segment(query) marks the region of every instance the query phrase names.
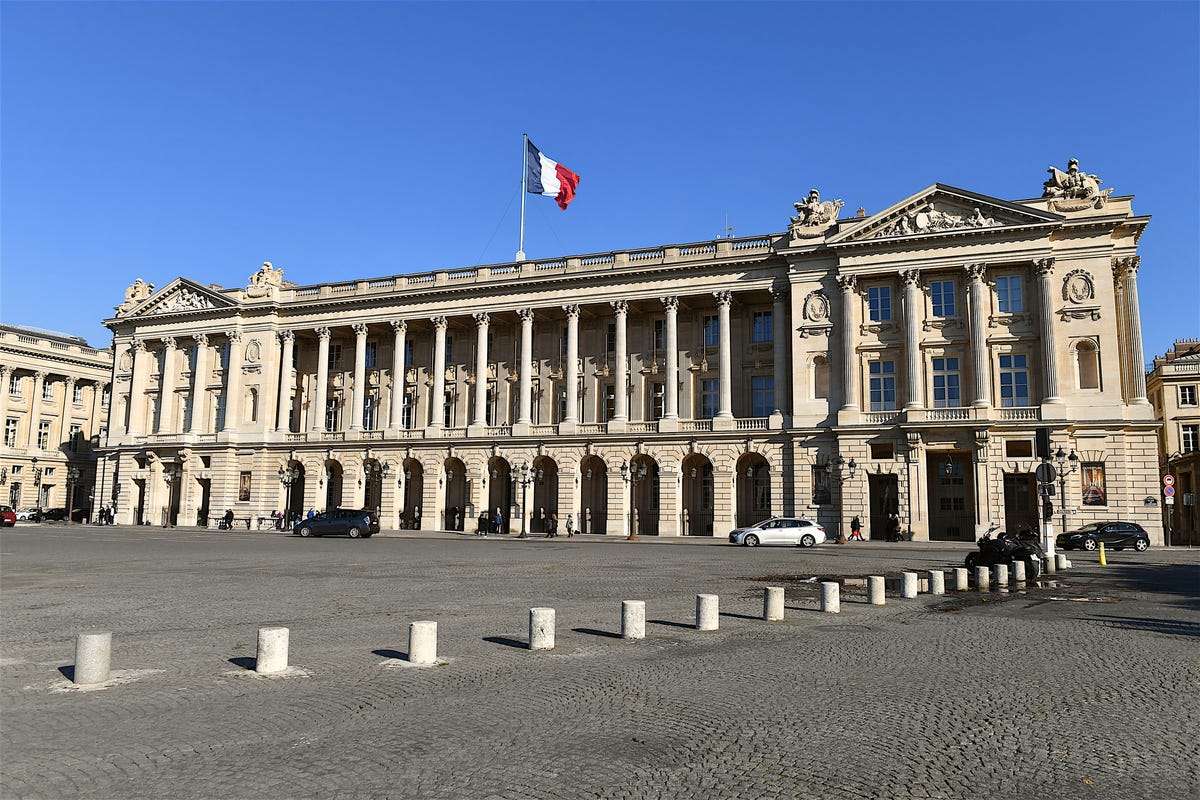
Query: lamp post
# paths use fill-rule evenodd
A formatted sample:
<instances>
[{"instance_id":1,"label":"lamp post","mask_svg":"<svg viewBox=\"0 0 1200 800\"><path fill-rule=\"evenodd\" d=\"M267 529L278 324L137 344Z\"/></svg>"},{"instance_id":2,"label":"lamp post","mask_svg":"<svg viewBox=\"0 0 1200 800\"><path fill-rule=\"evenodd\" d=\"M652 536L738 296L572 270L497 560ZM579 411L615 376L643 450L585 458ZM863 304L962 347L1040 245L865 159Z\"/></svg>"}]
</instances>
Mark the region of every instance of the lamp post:
<instances>
[{"instance_id":1,"label":"lamp post","mask_svg":"<svg viewBox=\"0 0 1200 800\"><path fill-rule=\"evenodd\" d=\"M829 458L824 467L824 471L832 483L832 479L836 477L839 487L839 506L842 510L838 517L838 530L837 543L844 543L848 541L842 529L845 500L842 488L846 480L852 479L857 468L857 464L853 457L847 462L845 458L838 454ZM843 469L848 469L848 474L843 476Z\"/></svg>"},{"instance_id":2,"label":"lamp post","mask_svg":"<svg viewBox=\"0 0 1200 800\"><path fill-rule=\"evenodd\" d=\"M174 505L176 488L182 473L181 467L178 463L164 464L163 478L168 487L168 502L164 509L163 528L172 527L171 513Z\"/></svg>"},{"instance_id":3,"label":"lamp post","mask_svg":"<svg viewBox=\"0 0 1200 800\"><path fill-rule=\"evenodd\" d=\"M281 483L285 489L285 499L284 520L282 525L286 525L290 523L291 497L292 486L300 479L300 470L295 464L289 464L286 468L282 466L278 469L278 476Z\"/></svg>"},{"instance_id":4,"label":"lamp post","mask_svg":"<svg viewBox=\"0 0 1200 800\"><path fill-rule=\"evenodd\" d=\"M68 525L72 524L73 518L73 497L75 488L81 473L79 469L74 466L70 466L66 474L68 487L67 522Z\"/></svg>"},{"instance_id":5,"label":"lamp post","mask_svg":"<svg viewBox=\"0 0 1200 800\"><path fill-rule=\"evenodd\" d=\"M644 463L640 464L635 463L631 465L623 461L620 468L623 481L630 485L630 502L629 533L626 540L638 541L636 507L637 485L648 476L648 468Z\"/></svg>"},{"instance_id":6,"label":"lamp post","mask_svg":"<svg viewBox=\"0 0 1200 800\"><path fill-rule=\"evenodd\" d=\"M1065 496L1065 484L1068 471L1071 475L1078 470L1079 460L1073 448L1068 456L1060 446L1054 454L1054 460L1057 466L1058 476L1062 532L1065 533L1067 529L1067 510Z\"/></svg>"},{"instance_id":7,"label":"lamp post","mask_svg":"<svg viewBox=\"0 0 1200 800\"><path fill-rule=\"evenodd\" d=\"M368 460L363 463L364 477L366 481L366 492L370 493L375 481L379 481L381 483L384 478L388 477L390 469L389 464L373 460ZM381 511L381 507L382 497L374 498L378 500L378 504L374 507L377 514ZM368 503L364 500L364 505L370 507Z\"/></svg>"},{"instance_id":8,"label":"lamp post","mask_svg":"<svg viewBox=\"0 0 1200 800\"><path fill-rule=\"evenodd\" d=\"M527 538L527 492L529 484L533 482L535 478L531 473L528 463L524 462L520 469L520 476L518 480L522 488L521 519L521 530L517 538Z\"/></svg>"}]
</instances>

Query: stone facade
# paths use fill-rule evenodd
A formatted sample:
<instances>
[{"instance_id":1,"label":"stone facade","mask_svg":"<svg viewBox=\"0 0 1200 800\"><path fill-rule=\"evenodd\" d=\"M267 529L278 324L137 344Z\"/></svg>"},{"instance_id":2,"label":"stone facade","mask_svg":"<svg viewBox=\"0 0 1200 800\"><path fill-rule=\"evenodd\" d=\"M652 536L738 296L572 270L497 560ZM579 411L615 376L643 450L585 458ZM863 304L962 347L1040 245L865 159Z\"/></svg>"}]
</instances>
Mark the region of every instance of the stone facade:
<instances>
[{"instance_id":1,"label":"stone facade","mask_svg":"<svg viewBox=\"0 0 1200 800\"><path fill-rule=\"evenodd\" d=\"M1143 523L1161 541L1157 512L1141 502L1152 489L1156 426L1143 382L1136 243L1149 221L1075 168L1055 173L1041 198L1010 202L937 183L875 214L837 219L842 203L811 192L781 234L299 286L267 263L240 289L224 289L181 278L157 291L138 280L108 324L116 339L115 389L109 453L123 500L122 521L168 516L188 524L232 510L239 519L334 505L378 507L385 527L468 528L484 512L541 529L552 514L594 534L725 535L731 528L778 514L811 516L833 532L859 514L869 535L881 537L886 514L896 513L916 539L970 539L992 519L1011 526L1036 520L1034 436L1040 426L1090 468L1068 480L1066 506L1072 522L1121 517Z\"/></svg>"},{"instance_id":2,"label":"stone facade","mask_svg":"<svg viewBox=\"0 0 1200 800\"><path fill-rule=\"evenodd\" d=\"M78 515L85 515L92 506L105 504L94 496L96 456L95 446L103 437L108 415L112 361L111 351L92 348L84 339L61 334L0 324L0 418L5 428L0 450L0 502L18 508L35 507L66 510L70 505Z\"/></svg>"},{"instance_id":3,"label":"stone facade","mask_svg":"<svg viewBox=\"0 0 1200 800\"><path fill-rule=\"evenodd\" d=\"M1170 474L1175 478L1173 503L1167 502L1161 483L1155 486L1154 494L1162 505L1163 523L1171 532L1171 544L1190 546L1200 544L1200 524L1197 513L1197 496L1200 492L1200 346L1200 339L1176 340L1170 351L1154 359L1152 372L1147 376L1148 393L1157 415L1163 422L1158 441L1157 459L1161 475Z\"/></svg>"}]
</instances>

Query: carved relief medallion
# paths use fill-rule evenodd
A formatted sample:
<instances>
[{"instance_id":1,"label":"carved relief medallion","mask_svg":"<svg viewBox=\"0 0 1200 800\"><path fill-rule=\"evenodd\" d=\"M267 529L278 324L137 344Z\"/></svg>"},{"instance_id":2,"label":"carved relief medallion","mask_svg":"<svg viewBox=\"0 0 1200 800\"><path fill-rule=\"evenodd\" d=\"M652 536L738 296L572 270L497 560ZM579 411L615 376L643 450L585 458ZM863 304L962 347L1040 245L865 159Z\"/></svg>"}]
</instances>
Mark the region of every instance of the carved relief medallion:
<instances>
[{"instance_id":1,"label":"carved relief medallion","mask_svg":"<svg viewBox=\"0 0 1200 800\"><path fill-rule=\"evenodd\" d=\"M830 310L829 301L822 290L816 290L809 293L806 297L803 306L804 319L817 322L829 319Z\"/></svg>"},{"instance_id":2,"label":"carved relief medallion","mask_svg":"<svg viewBox=\"0 0 1200 800\"><path fill-rule=\"evenodd\" d=\"M1095 295L1094 281L1090 273L1082 269L1077 269L1068 273L1064 279L1062 292L1064 300L1076 304L1080 304L1094 299Z\"/></svg>"}]
</instances>

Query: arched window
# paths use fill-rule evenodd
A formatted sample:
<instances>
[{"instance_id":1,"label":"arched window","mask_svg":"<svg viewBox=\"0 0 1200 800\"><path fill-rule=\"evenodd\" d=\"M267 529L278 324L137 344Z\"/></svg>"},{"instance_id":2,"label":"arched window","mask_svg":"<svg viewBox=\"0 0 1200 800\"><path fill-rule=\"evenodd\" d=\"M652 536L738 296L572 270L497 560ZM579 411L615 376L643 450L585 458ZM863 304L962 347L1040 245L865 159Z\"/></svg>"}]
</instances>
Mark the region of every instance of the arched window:
<instances>
[{"instance_id":1,"label":"arched window","mask_svg":"<svg viewBox=\"0 0 1200 800\"><path fill-rule=\"evenodd\" d=\"M1077 365L1078 386L1079 390L1100 390L1100 367L1097 347L1093 342L1085 340L1077 343L1075 350Z\"/></svg>"},{"instance_id":2,"label":"arched window","mask_svg":"<svg viewBox=\"0 0 1200 800\"><path fill-rule=\"evenodd\" d=\"M814 399L828 399L829 395L829 387L830 381L828 360L826 356L820 355L813 358L813 374L812 379L813 395Z\"/></svg>"}]
</instances>

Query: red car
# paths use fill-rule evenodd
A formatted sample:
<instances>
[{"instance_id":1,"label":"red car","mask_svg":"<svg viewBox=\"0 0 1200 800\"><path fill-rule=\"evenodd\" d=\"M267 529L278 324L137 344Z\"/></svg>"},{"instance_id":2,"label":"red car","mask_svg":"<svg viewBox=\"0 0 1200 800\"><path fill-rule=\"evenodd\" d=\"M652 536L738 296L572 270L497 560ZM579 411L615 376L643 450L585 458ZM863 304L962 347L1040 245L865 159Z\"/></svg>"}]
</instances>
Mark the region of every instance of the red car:
<instances>
[{"instance_id":1,"label":"red car","mask_svg":"<svg viewBox=\"0 0 1200 800\"><path fill-rule=\"evenodd\" d=\"M16 515L14 509L9 506L5 505L0 507L0 526L14 527L16 522Z\"/></svg>"}]
</instances>

